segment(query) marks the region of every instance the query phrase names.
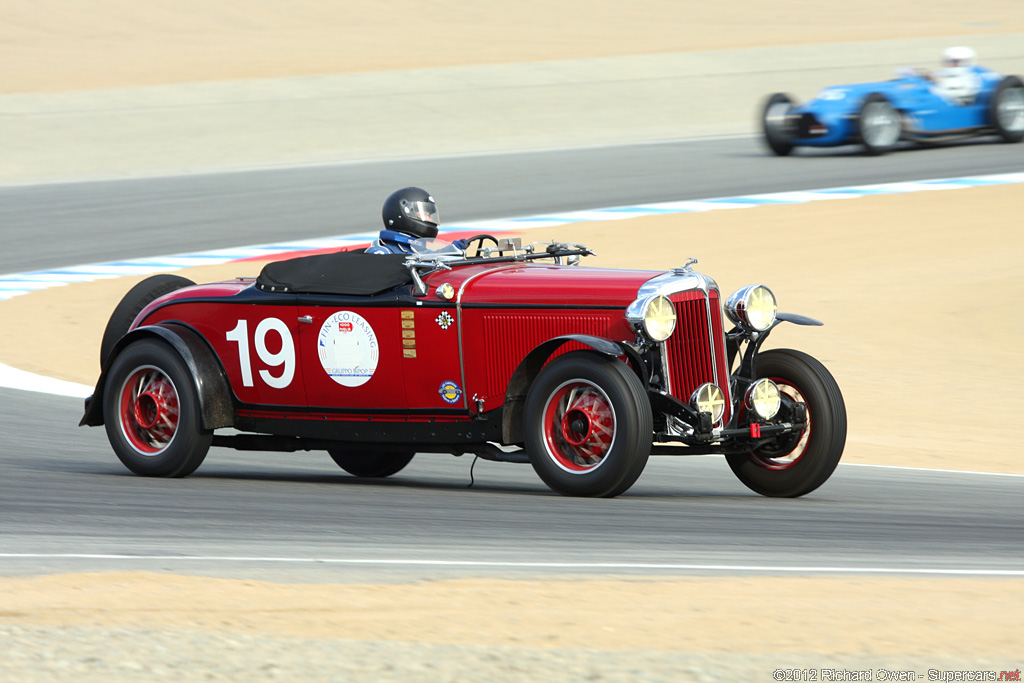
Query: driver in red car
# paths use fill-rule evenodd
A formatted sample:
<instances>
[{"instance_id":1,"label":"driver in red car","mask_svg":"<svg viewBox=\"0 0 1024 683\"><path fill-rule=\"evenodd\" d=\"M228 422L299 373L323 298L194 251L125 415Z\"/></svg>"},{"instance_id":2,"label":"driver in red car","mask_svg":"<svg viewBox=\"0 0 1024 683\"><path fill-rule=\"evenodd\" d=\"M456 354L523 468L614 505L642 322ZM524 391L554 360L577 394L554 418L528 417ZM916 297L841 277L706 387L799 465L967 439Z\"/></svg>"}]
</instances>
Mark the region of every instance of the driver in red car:
<instances>
[{"instance_id":1,"label":"driver in red car","mask_svg":"<svg viewBox=\"0 0 1024 683\"><path fill-rule=\"evenodd\" d=\"M434 198L425 190L415 187L407 187L394 192L384 202L382 212L384 228L365 253L374 254L411 254L416 252L413 244L415 240L432 239L438 235L439 215ZM466 249L465 240L457 240L453 244L460 249Z\"/></svg>"}]
</instances>

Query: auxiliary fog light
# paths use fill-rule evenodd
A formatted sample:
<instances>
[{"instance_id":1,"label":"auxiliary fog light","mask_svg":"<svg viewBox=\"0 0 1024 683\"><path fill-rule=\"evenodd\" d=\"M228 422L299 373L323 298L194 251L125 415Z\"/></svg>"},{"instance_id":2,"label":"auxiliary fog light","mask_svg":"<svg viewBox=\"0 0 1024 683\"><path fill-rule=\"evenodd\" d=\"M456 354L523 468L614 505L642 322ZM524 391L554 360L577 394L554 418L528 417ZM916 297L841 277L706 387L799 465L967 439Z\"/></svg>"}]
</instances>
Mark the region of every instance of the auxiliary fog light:
<instances>
[{"instance_id":1,"label":"auxiliary fog light","mask_svg":"<svg viewBox=\"0 0 1024 683\"><path fill-rule=\"evenodd\" d=\"M770 289L762 285L750 285L736 291L727 298L725 305L726 316L733 322L758 332L762 332L769 329L775 322L777 311L776 299Z\"/></svg>"},{"instance_id":2,"label":"auxiliary fog light","mask_svg":"<svg viewBox=\"0 0 1024 683\"><path fill-rule=\"evenodd\" d=\"M626 310L626 319L632 328L639 331L651 342L659 343L668 339L674 331L676 323L676 315L674 306L668 298L661 295L635 300Z\"/></svg>"},{"instance_id":3,"label":"auxiliary fog light","mask_svg":"<svg viewBox=\"0 0 1024 683\"><path fill-rule=\"evenodd\" d=\"M745 404L748 409L754 411L761 420L770 420L778 413L781 406L780 392L777 385L771 379L759 379L749 386L745 395Z\"/></svg>"},{"instance_id":4,"label":"auxiliary fog light","mask_svg":"<svg viewBox=\"0 0 1024 683\"><path fill-rule=\"evenodd\" d=\"M725 399L724 394L720 388L712 383L705 383L695 391L690 400L691 406L695 408L698 412L704 412L712 414L712 423L718 423L724 414L725 408Z\"/></svg>"}]
</instances>

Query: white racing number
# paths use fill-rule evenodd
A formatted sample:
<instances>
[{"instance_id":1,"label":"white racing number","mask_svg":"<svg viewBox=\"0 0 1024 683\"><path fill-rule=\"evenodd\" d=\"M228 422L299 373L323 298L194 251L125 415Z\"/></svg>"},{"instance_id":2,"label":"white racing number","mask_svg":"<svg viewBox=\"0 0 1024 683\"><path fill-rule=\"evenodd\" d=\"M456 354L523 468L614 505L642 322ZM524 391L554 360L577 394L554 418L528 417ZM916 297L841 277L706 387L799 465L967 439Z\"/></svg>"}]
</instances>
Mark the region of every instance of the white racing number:
<instances>
[{"instance_id":1,"label":"white racing number","mask_svg":"<svg viewBox=\"0 0 1024 683\"><path fill-rule=\"evenodd\" d=\"M264 364L273 368L283 366L280 374L275 376L268 370L259 370L259 377L271 388L285 388L290 384L294 376L295 366L295 350L293 338L287 325L278 318L266 318L259 322L254 333L254 343L257 356ZM226 334L226 339L237 343L239 350L239 362L241 370L243 386L251 388L254 384L249 352L248 329L248 320L239 320L236 326ZM267 336L272 330L281 338L280 351L273 353L267 349Z\"/></svg>"}]
</instances>

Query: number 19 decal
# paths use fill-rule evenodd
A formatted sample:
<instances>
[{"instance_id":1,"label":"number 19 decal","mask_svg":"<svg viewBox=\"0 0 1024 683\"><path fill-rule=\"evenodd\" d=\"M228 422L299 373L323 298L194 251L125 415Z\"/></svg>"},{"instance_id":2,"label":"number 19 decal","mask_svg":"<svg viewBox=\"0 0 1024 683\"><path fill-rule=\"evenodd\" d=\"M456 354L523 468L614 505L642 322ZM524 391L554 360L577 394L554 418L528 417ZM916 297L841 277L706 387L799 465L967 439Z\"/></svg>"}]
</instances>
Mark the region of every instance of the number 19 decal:
<instances>
[{"instance_id":1,"label":"number 19 decal","mask_svg":"<svg viewBox=\"0 0 1024 683\"><path fill-rule=\"evenodd\" d=\"M294 377L295 365L295 346L289 329L284 322L276 318L266 318L257 325L254 334L254 343L257 356L265 364L273 368L283 366L280 374L274 377L269 370L259 370L259 376L269 387L278 389L287 387ZM243 385L251 388L254 384L249 352L247 320L239 320L235 328L226 334L226 340L237 342ZM266 342L268 333L274 331L281 337L281 350L276 353L269 352Z\"/></svg>"}]
</instances>

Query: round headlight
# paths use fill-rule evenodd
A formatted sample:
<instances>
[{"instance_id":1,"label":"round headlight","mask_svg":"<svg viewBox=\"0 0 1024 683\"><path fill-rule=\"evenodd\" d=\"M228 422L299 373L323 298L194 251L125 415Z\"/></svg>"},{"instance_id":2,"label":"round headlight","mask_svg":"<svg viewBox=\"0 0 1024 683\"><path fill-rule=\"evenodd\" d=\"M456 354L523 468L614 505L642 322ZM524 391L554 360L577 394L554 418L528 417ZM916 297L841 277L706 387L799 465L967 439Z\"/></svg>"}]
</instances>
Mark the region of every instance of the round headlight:
<instances>
[{"instance_id":1,"label":"round headlight","mask_svg":"<svg viewBox=\"0 0 1024 683\"><path fill-rule=\"evenodd\" d=\"M747 408L755 412L762 420L769 420L777 414L781 406L780 392L777 385L769 379L759 379L749 386L745 396L745 403Z\"/></svg>"},{"instance_id":2,"label":"round headlight","mask_svg":"<svg viewBox=\"0 0 1024 683\"><path fill-rule=\"evenodd\" d=\"M672 303L666 296L657 296L650 299L643 313L643 326L646 334L652 341L662 342L668 339L674 330L676 323L676 314Z\"/></svg>"},{"instance_id":3,"label":"round headlight","mask_svg":"<svg viewBox=\"0 0 1024 683\"><path fill-rule=\"evenodd\" d=\"M704 412L712 414L712 423L718 423L724 414L725 406L725 398L721 389L713 383L706 383L697 388L691 398L691 405L699 412Z\"/></svg>"},{"instance_id":4,"label":"round headlight","mask_svg":"<svg viewBox=\"0 0 1024 683\"><path fill-rule=\"evenodd\" d=\"M633 329L640 332L649 340L656 343L666 341L675 329L676 317L674 306L667 297L660 295L636 300L627 308L626 318Z\"/></svg>"},{"instance_id":5,"label":"round headlight","mask_svg":"<svg viewBox=\"0 0 1024 683\"><path fill-rule=\"evenodd\" d=\"M771 290L762 285L750 285L738 290L728 297L725 306L726 315L734 323L759 332L769 329L775 322L777 310L776 300Z\"/></svg>"}]
</instances>

